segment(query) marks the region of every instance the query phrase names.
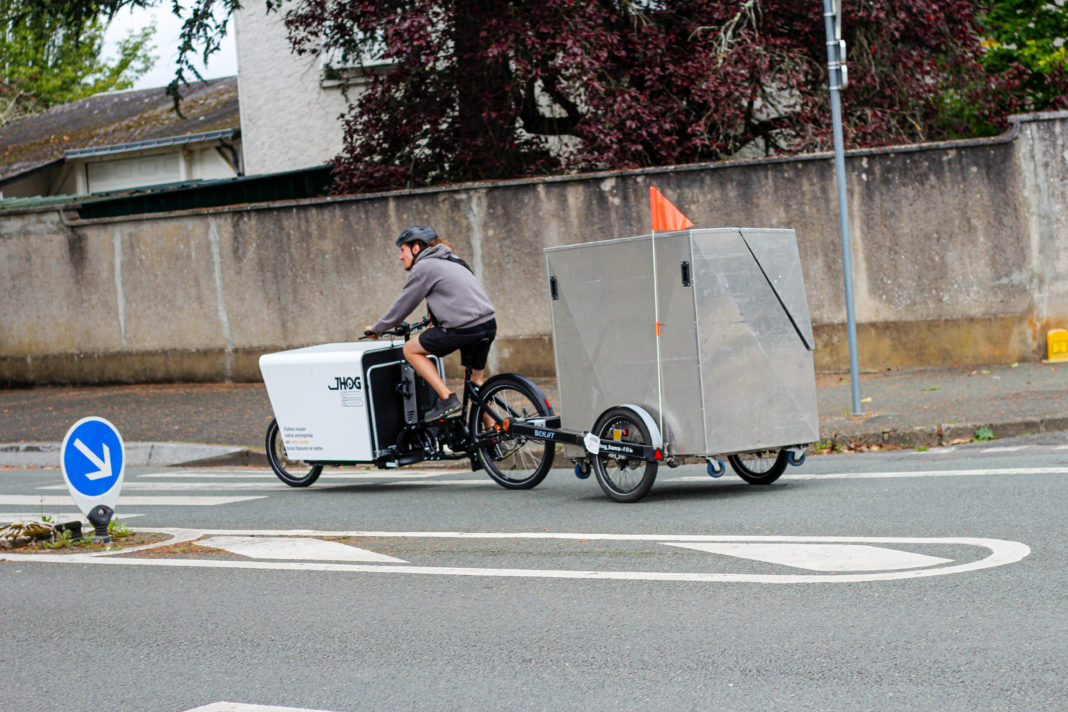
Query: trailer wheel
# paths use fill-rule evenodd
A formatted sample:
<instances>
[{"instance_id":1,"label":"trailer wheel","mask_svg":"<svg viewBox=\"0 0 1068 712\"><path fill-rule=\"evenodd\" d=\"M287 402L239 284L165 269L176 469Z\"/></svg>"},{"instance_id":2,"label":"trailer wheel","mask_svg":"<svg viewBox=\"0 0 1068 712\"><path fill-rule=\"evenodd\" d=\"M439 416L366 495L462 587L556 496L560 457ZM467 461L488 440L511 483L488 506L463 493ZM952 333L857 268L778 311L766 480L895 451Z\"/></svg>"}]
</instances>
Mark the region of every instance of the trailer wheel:
<instances>
[{"instance_id":1,"label":"trailer wheel","mask_svg":"<svg viewBox=\"0 0 1068 712\"><path fill-rule=\"evenodd\" d=\"M646 496L652 487L657 474L658 462L646 461L636 458L622 457L605 453L590 456L597 481L607 496L618 502L636 502ZM618 440L650 446L652 438L648 429L639 415L629 407L621 406L609 409L600 415L592 431L601 439Z\"/></svg>"},{"instance_id":2,"label":"trailer wheel","mask_svg":"<svg viewBox=\"0 0 1068 712\"><path fill-rule=\"evenodd\" d=\"M476 406L470 411L469 430L477 440L485 441L492 437L488 445L478 448L477 453L487 473L495 482L508 489L529 489L539 484L549 472L555 456L555 444L551 441L535 440L498 430L496 423L482 406ZM516 420L552 415L544 395L536 385L524 378L509 374L499 374L486 381L479 390L480 395L500 420Z\"/></svg>"},{"instance_id":3,"label":"trailer wheel","mask_svg":"<svg viewBox=\"0 0 1068 712\"><path fill-rule=\"evenodd\" d=\"M728 459L735 472L747 483L757 485L767 485L772 483L780 477L786 469L789 452L785 449L777 451L766 451L729 455Z\"/></svg>"},{"instance_id":4,"label":"trailer wheel","mask_svg":"<svg viewBox=\"0 0 1068 712\"><path fill-rule=\"evenodd\" d=\"M292 487L307 487L314 483L322 472L322 465L310 465L306 462L289 459L286 453L278 424L276 419L272 419L268 427L266 437L266 450L268 460L273 471L280 480Z\"/></svg>"}]
</instances>

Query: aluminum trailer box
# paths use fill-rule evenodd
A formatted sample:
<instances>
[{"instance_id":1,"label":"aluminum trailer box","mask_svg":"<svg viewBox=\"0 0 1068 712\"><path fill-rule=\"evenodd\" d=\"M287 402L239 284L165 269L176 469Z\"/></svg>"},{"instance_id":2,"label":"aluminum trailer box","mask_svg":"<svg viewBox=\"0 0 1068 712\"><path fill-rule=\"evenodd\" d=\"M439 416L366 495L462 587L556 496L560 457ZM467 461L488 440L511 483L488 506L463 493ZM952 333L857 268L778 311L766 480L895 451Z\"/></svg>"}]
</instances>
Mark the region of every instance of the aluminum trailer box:
<instances>
[{"instance_id":1,"label":"aluminum trailer box","mask_svg":"<svg viewBox=\"0 0 1068 712\"><path fill-rule=\"evenodd\" d=\"M813 355L814 342L795 235L790 229L717 228L695 229L544 249L550 285L552 328L558 391L564 427L587 429L605 409L624 402L641 406L657 419L668 452L674 456L710 456L807 445L819 439Z\"/></svg>"},{"instance_id":2,"label":"aluminum trailer box","mask_svg":"<svg viewBox=\"0 0 1068 712\"><path fill-rule=\"evenodd\" d=\"M402 398L397 391L403 361L402 342L376 341L325 344L267 354L260 357L259 365L287 454L293 458L312 462L343 463L372 462L378 459L387 445L395 442L406 421L414 422L418 414L405 412ZM420 379L421 387L430 392L421 394L421 403L432 402L433 391ZM444 376L443 363L435 357L440 375Z\"/></svg>"}]
</instances>

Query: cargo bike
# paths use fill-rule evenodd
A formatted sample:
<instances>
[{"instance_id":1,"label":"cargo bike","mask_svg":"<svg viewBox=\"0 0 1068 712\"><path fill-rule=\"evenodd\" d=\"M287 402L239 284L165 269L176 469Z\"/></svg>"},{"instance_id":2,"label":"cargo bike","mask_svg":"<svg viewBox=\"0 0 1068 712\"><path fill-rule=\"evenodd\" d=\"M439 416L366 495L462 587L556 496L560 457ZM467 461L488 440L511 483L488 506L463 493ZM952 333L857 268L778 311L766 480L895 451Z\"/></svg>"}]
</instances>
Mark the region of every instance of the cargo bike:
<instances>
[{"instance_id":1,"label":"cargo bike","mask_svg":"<svg viewBox=\"0 0 1068 712\"><path fill-rule=\"evenodd\" d=\"M437 395L403 358L402 343L430 323L400 324L378 340L307 347L262 356L259 363L274 413L265 438L271 470L288 486L305 487L315 483L324 467L364 465L387 469L424 462L466 459L506 489L530 489L547 476L560 446L580 479L593 474L605 494L617 502L638 502L652 489L661 462L673 466L698 457L715 478L725 473L724 456L741 479L755 485L774 483L789 464L801 465L807 445L818 438L811 330L793 231L735 228L685 231L546 249L558 393L564 415L557 414L537 383L521 375L503 372L476 386L465 372L461 414L433 422L422 421ZM638 329L634 324L655 324L655 329Z\"/></svg>"}]
</instances>

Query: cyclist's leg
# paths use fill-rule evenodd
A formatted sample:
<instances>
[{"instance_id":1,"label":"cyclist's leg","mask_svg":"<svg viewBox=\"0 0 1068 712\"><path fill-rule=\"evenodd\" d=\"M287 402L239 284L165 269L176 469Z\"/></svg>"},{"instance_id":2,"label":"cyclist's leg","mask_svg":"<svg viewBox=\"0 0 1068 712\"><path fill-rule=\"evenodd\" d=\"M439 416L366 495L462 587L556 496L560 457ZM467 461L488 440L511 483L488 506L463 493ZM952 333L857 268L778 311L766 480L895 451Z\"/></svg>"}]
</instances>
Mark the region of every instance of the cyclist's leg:
<instances>
[{"instance_id":1,"label":"cyclist's leg","mask_svg":"<svg viewBox=\"0 0 1068 712\"><path fill-rule=\"evenodd\" d=\"M461 364L470 370L470 381L477 386L481 386L486 378L486 368L489 350L495 337L495 321L493 328L473 337L472 341L460 347ZM494 423L493 418L484 412L482 418L484 427L492 427Z\"/></svg>"},{"instance_id":2,"label":"cyclist's leg","mask_svg":"<svg viewBox=\"0 0 1068 712\"><path fill-rule=\"evenodd\" d=\"M403 352L406 359L423 379L430 385L440 398L447 400L452 393L439 374L436 366L428 357L429 351L422 347L419 341L420 334L404 343Z\"/></svg>"}]
</instances>

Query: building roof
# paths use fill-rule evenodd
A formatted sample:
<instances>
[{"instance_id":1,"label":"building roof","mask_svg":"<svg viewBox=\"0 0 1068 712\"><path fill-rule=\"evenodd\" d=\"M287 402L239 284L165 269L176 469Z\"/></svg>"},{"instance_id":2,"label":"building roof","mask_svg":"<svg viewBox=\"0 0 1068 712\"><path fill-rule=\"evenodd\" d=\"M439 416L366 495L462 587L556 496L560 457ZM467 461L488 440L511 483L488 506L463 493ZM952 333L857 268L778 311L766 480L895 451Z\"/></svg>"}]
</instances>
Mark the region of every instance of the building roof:
<instances>
[{"instance_id":1,"label":"building roof","mask_svg":"<svg viewBox=\"0 0 1068 712\"><path fill-rule=\"evenodd\" d=\"M155 141L229 129L236 130L240 127L236 76L193 83L184 89L181 110L184 118L178 116L164 88L103 93L69 104L55 107L47 112L0 128L0 185L17 176L33 172L62 160L68 152Z\"/></svg>"}]
</instances>

